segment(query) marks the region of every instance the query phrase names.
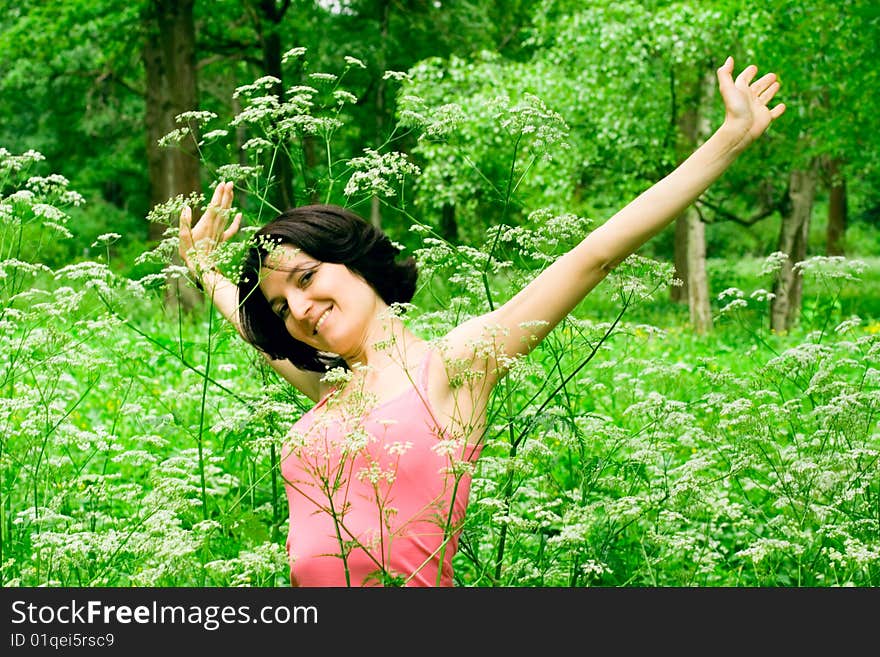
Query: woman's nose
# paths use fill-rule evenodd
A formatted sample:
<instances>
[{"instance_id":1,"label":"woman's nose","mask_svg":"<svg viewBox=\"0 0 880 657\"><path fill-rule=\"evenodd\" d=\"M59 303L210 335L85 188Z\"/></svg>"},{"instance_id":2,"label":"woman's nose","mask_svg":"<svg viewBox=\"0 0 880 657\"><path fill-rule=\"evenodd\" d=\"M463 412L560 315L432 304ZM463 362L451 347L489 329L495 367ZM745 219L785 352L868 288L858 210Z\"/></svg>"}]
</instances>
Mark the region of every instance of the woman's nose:
<instances>
[{"instance_id":1,"label":"woman's nose","mask_svg":"<svg viewBox=\"0 0 880 657\"><path fill-rule=\"evenodd\" d=\"M302 321L308 317L311 306L311 301L304 292L299 289L288 294L287 299L288 307L292 316L298 321Z\"/></svg>"}]
</instances>

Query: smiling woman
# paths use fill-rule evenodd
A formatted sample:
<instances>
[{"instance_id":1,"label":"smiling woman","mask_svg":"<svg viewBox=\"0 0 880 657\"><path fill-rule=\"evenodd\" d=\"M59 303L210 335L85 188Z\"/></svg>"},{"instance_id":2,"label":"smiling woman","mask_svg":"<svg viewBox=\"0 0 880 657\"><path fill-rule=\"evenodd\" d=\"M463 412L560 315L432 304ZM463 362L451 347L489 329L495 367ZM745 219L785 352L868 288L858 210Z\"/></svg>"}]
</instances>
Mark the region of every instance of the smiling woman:
<instances>
[{"instance_id":1,"label":"smiling woman","mask_svg":"<svg viewBox=\"0 0 880 657\"><path fill-rule=\"evenodd\" d=\"M291 515L287 542L292 583L306 586L453 585L452 564L464 518L474 463L480 454L491 393L516 358L528 354L613 268L678 216L784 111L784 106L767 107L780 86L772 72L753 81L758 69L749 65L734 79L731 57L716 72L727 116L717 131L674 171L633 200L496 310L465 321L434 342L425 340L408 330L396 304L409 303L415 290L416 268L413 260L397 261L399 251L385 235L349 210L331 205L308 206L287 211L257 232L236 285L211 268L205 256L239 229L241 214L225 227L233 196L231 183L218 183L209 207L194 228L189 207L181 214L180 253L221 312L287 381L315 401L315 406L293 423L284 441L282 467Z\"/></svg>"},{"instance_id":2,"label":"smiling woman","mask_svg":"<svg viewBox=\"0 0 880 657\"><path fill-rule=\"evenodd\" d=\"M314 330L325 311L332 309L336 325L341 313L348 311L349 333L357 330L358 317L372 317L395 303L408 303L414 295L417 273L413 258L397 263L398 250L384 234L352 212L338 206L314 205L288 210L255 234L254 246L247 253L238 287L243 331L247 340L275 359L286 359L299 368L323 374L329 367L348 367L347 363L360 361L358 344L337 345L332 349Z\"/></svg>"}]
</instances>

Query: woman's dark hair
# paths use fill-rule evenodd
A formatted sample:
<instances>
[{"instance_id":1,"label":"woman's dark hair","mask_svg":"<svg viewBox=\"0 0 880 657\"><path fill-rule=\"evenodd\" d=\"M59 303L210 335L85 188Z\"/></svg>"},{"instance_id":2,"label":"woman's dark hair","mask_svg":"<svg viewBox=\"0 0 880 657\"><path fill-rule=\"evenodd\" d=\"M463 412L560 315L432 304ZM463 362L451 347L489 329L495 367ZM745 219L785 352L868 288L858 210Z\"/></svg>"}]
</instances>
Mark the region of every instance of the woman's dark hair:
<instances>
[{"instance_id":1,"label":"woman's dark hair","mask_svg":"<svg viewBox=\"0 0 880 657\"><path fill-rule=\"evenodd\" d=\"M387 304L411 302L415 292L417 269L414 259L410 257L400 263L395 260L400 251L383 232L356 214L339 206L322 204L304 206L287 210L256 233L244 259L238 285L240 322L245 339L273 359L287 359L298 368L322 373L333 367L348 367L341 357L317 350L291 337L283 321L273 311L259 287L260 272L273 248L285 244L300 249L318 261L345 265L348 269L365 280Z\"/></svg>"}]
</instances>

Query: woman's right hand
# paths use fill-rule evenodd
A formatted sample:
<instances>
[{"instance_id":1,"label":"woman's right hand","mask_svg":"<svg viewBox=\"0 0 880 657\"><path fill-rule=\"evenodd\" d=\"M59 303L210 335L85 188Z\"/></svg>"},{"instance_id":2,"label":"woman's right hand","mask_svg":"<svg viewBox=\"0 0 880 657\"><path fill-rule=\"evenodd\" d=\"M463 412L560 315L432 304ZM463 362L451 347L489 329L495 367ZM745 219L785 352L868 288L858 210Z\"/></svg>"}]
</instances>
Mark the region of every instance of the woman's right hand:
<instances>
[{"instance_id":1,"label":"woman's right hand","mask_svg":"<svg viewBox=\"0 0 880 657\"><path fill-rule=\"evenodd\" d=\"M180 215L179 252L184 263L197 279L204 272L215 268L211 256L215 248L235 235L241 225L242 213L237 213L228 228L225 227L229 216L233 198L233 182L219 182L215 189L212 198L205 211L194 227L192 224L192 210L188 205L183 208Z\"/></svg>"},{"instance_id":2,"label":"woman's right hand","mask_svg":"<svg viewBox=\"0 0 880 657\"><path fill-rule=\"evenodd\" d=\"M742 149L760 137L772 122L783 114L786 108L785 103L779 103L771 108L769 104L780 88L780 81L775 73L768 73L753 82L758 70L756 65L749 65L733 79L734 63L733 57L728 57L725 62L717 71L719 90L725 105L725 119L724 124L738 142L737 149Z\"/></svg>"}]
</instances>

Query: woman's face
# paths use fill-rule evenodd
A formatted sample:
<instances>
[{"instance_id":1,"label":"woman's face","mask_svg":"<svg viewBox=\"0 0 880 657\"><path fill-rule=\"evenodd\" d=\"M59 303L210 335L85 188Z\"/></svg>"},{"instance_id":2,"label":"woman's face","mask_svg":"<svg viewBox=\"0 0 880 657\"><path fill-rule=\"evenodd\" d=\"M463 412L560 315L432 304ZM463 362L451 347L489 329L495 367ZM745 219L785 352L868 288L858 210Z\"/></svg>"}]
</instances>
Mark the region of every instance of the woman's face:
<instances>
[{"instance_id":1,"label":"woman's face","mask_svg":"<svg viewBox=\"0 0 880 657\"><path fill-rule=\"evenodd\" d=\"M294 338L321 351L332 352L345 358L359 354L368 342L369 335L378 315L386 306L372 287L344 265L322 262L292 246L284 244L278 247L267 260L267 267L262 268L259 287L276 315L284 321L288 333Z\"/></svg>"}]
</instances>

